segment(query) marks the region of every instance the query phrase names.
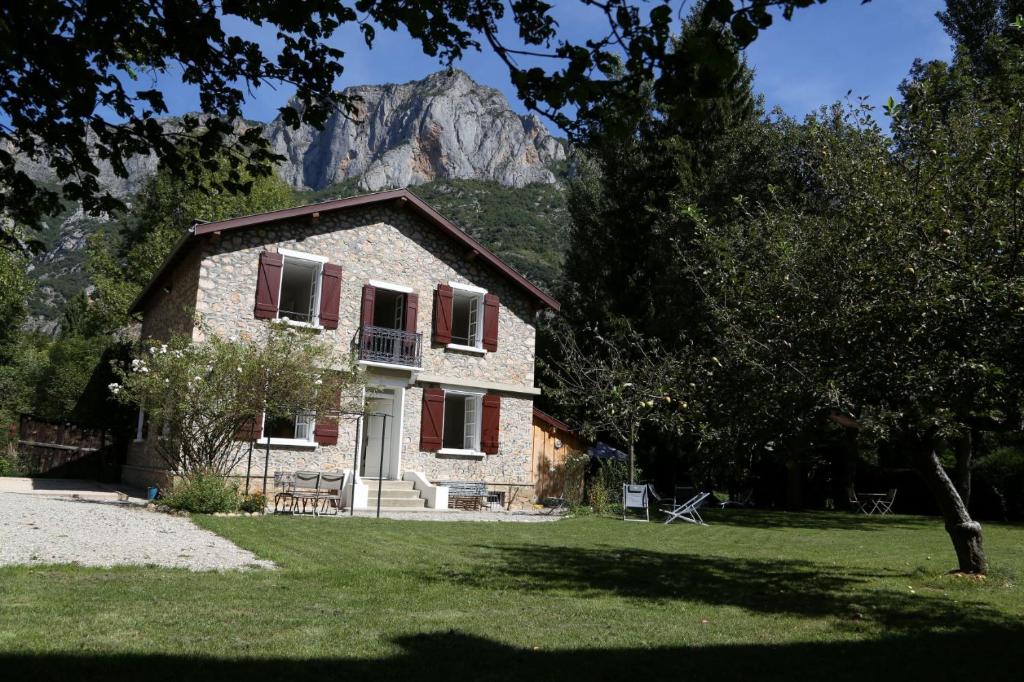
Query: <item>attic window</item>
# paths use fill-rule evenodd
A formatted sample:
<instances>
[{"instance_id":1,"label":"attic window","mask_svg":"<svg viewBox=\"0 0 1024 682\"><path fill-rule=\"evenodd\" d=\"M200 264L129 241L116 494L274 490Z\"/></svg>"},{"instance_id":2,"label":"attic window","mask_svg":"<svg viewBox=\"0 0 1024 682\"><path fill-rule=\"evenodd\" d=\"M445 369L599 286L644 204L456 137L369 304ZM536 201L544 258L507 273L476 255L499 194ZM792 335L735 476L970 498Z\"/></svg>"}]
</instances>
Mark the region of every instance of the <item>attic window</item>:
<instances>
[{"instance_id":1,"label":"attic window","mask_svg":"<svg viewBox=\"0 0 1024 682\"><path fill-rule=\"evenodd\" d=\"M482 326L484 293L480 291L453 287L452 312L452 343L459 345L477 348L482 347Z\"/></svg>"}]
</instances>

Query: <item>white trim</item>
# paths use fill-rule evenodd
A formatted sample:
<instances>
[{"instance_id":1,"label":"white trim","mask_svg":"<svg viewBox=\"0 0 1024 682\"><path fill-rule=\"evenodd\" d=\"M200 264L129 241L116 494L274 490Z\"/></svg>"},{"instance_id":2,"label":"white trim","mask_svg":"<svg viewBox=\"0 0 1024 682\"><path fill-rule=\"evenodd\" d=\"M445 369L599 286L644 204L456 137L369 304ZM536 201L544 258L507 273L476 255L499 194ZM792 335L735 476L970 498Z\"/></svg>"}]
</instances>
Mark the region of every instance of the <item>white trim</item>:
<instances>
[{"instance_id":1,"label":"white trim","mask_svg":"<svg viewBox=\"0 0 1024 682\"><path fill-rule=\"evenodd\" d=\"M461 351L479 354L480 355L484 355L488 352L484 348L476 346L470 346L462 344L450 343L446 345L446 349L450 350Z\"/></svg>"},{"instance_id":2,"label":"white trim","mask_svg":"<svg viewBox=\"0 0 1024 682\"><path fill-rule=\"evenodd\" d=\"M400 293L415 293L415 291L412 287L388 282L370 279L368 280L368 284L376 288L388 290Z\"/></svg>"},{"instance_id":3,"label":"white trim","mask_svg":"<svg viewBox=\"0 0 1024 682\"><path fill-rule=\"evenodd\" d=\"M413 373L421 371L423 367L414 367L406 365L386 363L377 362L373 361L359 360L357 364L368 367L384 368L389 369L399 369L409 371Z\"/></svg>"},{"instance_id":4,"label":"white trim","mask_svg":"<svg viewBox=\"0 0 1024 682\"><path fill-rule=\"evenodd\" d=\"M286 321L282 318L278 317L273 321L282 322L287 325L297 327L309 329L316 331L321 331L325 329L322 325L318 324L310 323L289 319ZM317 296L318 300L317 303L319 303L319 286L318 288ZM318 319L318 315L313 316ZM316 306L319 310L319 305Z\"/></svg>"},{"instance_id":5,"label":"white trim","mask_svg":"<svg viewBox=\"0 0 1024 682\"><path fill-rule=\"evenodd\" d=\"M281 256L304 260L317 262L322 264L330 262L328 257L326 257L279 247L278 252Z\"/></svg>"},{"instance_id":6,"label":"white trim","mask_svg":"<svg viewBox=\"0 0 1024 682\"><path fill-rule=\"evenodd\" d=\"M443 387L448 386L460 388L481 389L485 392L489 390L497 392L530 395L541 395L541 388L523 386L507 383L454 377L431 373L420 373L416 379L417 384L439 384Z\"/></svg>"},{"instance_id":7,"label":"white trim","mask_svg":"<svg viewBox=\"0 0 1024 682\"><path fill-rule=\"evenodd\" d=\"M440 384L440 387L447 393L451 393L461 395L480 397L486 395L486 390L481 390L476 388L459 385Z\"/></svg>"},{"instance_id":8,"label":"white trim","mask_svg":"<svg viewBox=\"0 0 1024 682\"><path fill-rule=\"evenodd\" d=\"M264 437L254 442L258 445L267 445L269 440L270 446L283 446L316 449L319 445L314 441L310 441L298 439L276 438L267 439Z\"/></svg>"},{"instance_id":9,"label":"white trim","mask_svg":"<svg viewBox=\"0 0 1024 682\"><path fill-rule=\"evenodd\" d=\"M458 289L475 293L484 294L490 293L486 289L473 285L453 281L449 281L448 285L454 289Z\"/></svg>"},{"instance_id":10,"label":"white trim","mask_svg":"<svg viewBox=\"0 0 1024 682\"><path fill-rule=\"evenodd\" d=\"M470 457L482 459L486 456L485 453L474 450L453 448L442 448L437 451L437 455L446 455L453 456Z\"/></svg>"}]
</instances>

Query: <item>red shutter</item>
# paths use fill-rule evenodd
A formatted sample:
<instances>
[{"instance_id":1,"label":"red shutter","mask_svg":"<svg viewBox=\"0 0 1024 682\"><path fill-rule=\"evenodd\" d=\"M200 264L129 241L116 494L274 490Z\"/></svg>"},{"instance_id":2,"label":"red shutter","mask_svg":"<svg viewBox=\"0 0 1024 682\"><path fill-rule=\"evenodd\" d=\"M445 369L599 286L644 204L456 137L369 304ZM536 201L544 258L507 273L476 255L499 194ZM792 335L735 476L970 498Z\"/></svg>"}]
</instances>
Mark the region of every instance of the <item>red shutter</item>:
<instances>
[{"instance_id":1,"label":"red shutter","mask_svg":"<svg viewBox=\"0 0 1024 682\"><path fill-rule=\"evenodd\" d=\"M367 284L363 286L362 294L361 313L360 322L362 326L372 326L374 318L375 292L375 287L371 285Z\"/></svg>"},{"instance_id":2,"label":"red shutter","mask_svg":"<svg viewBox=\"0 0 1024 682\"><path fill-rule=\"evenodd\" d=\"M239 441L244 441L248 442L258 440L262 433L263 423L263 417L262 416L248 421L237 429L234 435L234 440Z\"/></svg>"},{"instance_id":3,"label":"red shutter","mask_svg":"<svg viewBox=\"0 0 1024 682\"><path fill-rule=\"evenodd\" d=\"M499 450L500 397L498 394L489 393L483 396L482 403L481 432L481 448L485 454L497 454Z\"/></svg>"},{"instance_id":4,"label":"red shutter","mask_svg":"<svg viewBox=\"0 0 1024 682\"><path fill-rule=\"evenodd\" d=\"M420 450L436 452L441 449L442 443L444 404L444 390L437 388L425 388L423 394L420 440Z\"/></svg>"},{"instance_id":5,"label":"red shutter","mask_svg":"<svg viewBox=\"0 0 1024 682\"><path fill-rule=\"evenodd\" d=\"M484 297L483 338L483 348L487 351L493 352L497 350L499 321L499 297L487 293Z\"/></svg>"},{"instance_id":6,"label":"red shutter","mask_svg":"<svg viewBox=\"0 0 1024 682\"><path fill-rule=\"evenodd\" d=\"M413 333L417 332L418 295L414 293L406 293L405 298L404 325L404 331Z\"/></svg>"},{"instance_id":7,"label":"red shutter","mask_svg":"<svg viewBox=\"0 0 1024 682\"><path fill-rule=\"evenodd\" d=\"M273 319L277 316L283 258L280 254L266 251L260 253L254 315L258 319Z\"/></svg>"},{"instance_id":8,"label":"red shutter","mask_svg":"<svg viewBox=\"0 0 1024 682\"><path fill-rule=\"evenodd\" d=\"M442 344L452 343L452 317L453 289L445 284L439 284L435 291L433 315L433 339L435 343Z\"/></svg>"},{"instance_id":9,"label":"red shutter","mask_svg":"<svg viewBox=\"0 0 1024 682\"><path fill-rule=\"evenodd\" d=\"M342 274L342 266L326 262L323 266L320 295L319 322L326 329L337 329L339 320L339 314Z\"/></svg>"},{"instance_id":10,"label":"red shutter","mask_svg":"<svg viewBox=\"0 0 1024 682\"><path fill-rule=\"evenodd\" d=\"M314 441L321 445L332 445L337 444L338 440L339 427L336 418L325 417L321 419L317 419L314 430Z\"/></svg>"}]
</instances>

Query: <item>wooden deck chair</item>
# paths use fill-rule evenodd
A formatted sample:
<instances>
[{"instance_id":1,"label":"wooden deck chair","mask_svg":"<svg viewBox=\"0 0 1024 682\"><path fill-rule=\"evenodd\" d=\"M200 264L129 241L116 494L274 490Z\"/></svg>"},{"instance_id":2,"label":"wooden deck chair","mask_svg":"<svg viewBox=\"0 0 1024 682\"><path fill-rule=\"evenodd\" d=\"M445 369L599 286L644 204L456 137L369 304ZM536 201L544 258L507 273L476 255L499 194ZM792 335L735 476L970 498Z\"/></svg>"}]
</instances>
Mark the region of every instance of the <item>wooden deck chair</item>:
<instances>
[{"instance_id":1,"label":"wooden deck chair","mask_svg":"<svg viewBox=\"0 0 1024 682\"><path fill-rule=\"evenodd\" d=\"M897 488L890 488L886 496L875 501L874 506L875 511L882 515L892 513L892 508L895 498L897 492Z\"/></svg>"},{"instance_id":2,"label":"wooden deck chair","mask_svg":"<svg viewBox=\"0 0 1024 682\"><path fill-rule=\"evenodd\" d=\"M648 486L645 484L623 484L623 491L622 503L623 515L623 520L638 521L649 521L649 497ZM627 519L627 511L631 509L636 510L642 510L644 514L645 519L635 518L631 518Z\"/></svg>"},{"instance_id":3,"label":"wooden deck chair","mask_svg":"<svg viewBox=\"0 0 1024 682\"><path fill-rule=\"evenodd\" d=\"M668 524L675 520L680 519L696 525L707 525L703 520L699 513L699 509L707 500L710 496L710 492L701 492L683 503L676 505L671 509L666 511L667 517L664 523Z\"/></svg>"}]
</instances>

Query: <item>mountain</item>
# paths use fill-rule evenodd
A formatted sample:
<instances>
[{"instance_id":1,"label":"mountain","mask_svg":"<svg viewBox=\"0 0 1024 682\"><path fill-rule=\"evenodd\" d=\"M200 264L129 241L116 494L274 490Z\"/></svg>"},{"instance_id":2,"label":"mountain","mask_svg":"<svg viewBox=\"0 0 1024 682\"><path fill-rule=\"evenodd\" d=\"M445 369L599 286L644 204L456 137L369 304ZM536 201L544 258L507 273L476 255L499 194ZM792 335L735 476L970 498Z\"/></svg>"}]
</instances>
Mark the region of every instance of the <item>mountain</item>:
<instances>
[{"instance_id":1,"label":"mountain","mask_svg":"<svg viewBox=\"0 0 1024 682\"><path fill-rule=\"evenodd\" d=\"M347 89L342 93L357 100L352 114L334 113L321 131L305 125L295 131L276 119L265 130L274 150L288 159L278 168L281 177L295 188L317 190L356 177L362 190L371 191L452 179L492 180L506 186L521 187L536 183L551 184L556 180L547 166L565 159L564 146L551 136L536 116L521 116L512 111L506 98L498 90L476 84L466 73L454 69L433 74L422 80L396 85L360 86Z\"/></svg>"},{"instance_id":2,"label":"mountain","mask_svg":"<svg viewBox=\"0 0 1024 682\"><path fill-rule=\"evenodd\" d=\"M286 159L277 168L281 178L296 190L296 204L388 188L415 186L428 202L542 286L551 288L559 277L567 233L567 215L560 175L564 174L566 155L565 145L551 135L537 117L517 115L500 91L476 83L463 72L455 69L435 73L421 80L402 84L356 86L344 92L358 99L352 115L334 114L321 131L305 126L293 131L278 118L265 125L264 133L274 149ZM39 284L29 302L33 327L52 332L66 300L89 284L84 268L86 239L110 221L85 215L72 207L48 220L41 237L49 248L32 262L29 273ZM128 201L157 167L154 157L140 157L131 161L131 177L117 178L100 162L102 186ZM53 182L49 168L25 161L22 166L37 180Z\"/></svg>"}]
</instances>

